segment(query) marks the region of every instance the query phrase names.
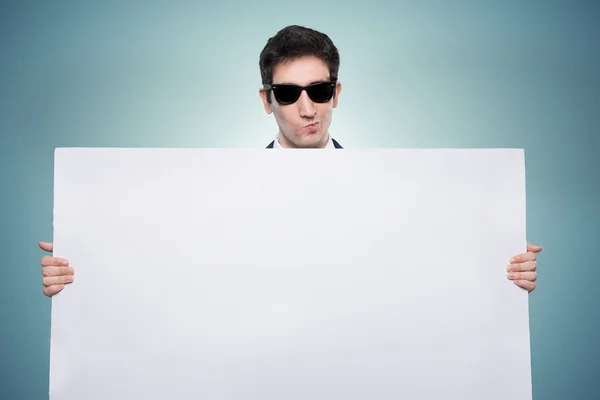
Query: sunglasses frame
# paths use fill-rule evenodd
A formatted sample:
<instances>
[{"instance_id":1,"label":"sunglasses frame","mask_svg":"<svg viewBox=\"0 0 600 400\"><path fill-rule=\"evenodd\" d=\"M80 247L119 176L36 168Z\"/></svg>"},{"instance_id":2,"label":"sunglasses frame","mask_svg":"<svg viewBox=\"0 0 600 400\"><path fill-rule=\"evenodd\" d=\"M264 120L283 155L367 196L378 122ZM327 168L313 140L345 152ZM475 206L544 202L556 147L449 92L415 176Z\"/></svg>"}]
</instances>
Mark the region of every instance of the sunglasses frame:
<instances>
[{"instance_id":1,"label":"sunglasses frame","mask_svg":"<svg viewBox=\"0 0 600 400\"><path fill-rule=\"evenodd\" d=\"M306 86L304 86L293 84L264 84L264 89L268 91L272 91L276 101L282 105L289 105L293 104L298 101L302 93L302 91L306 91L308 96L313 102L322 104L328 102L335 97L335 87L338 81L334 80L335 81L316 82ZM309 90L313 87L319 85L328 85L333 87L332 94L326 101L315 101L310 95ZM292 102L282 102L277 98L276 91L277 87L291 87L295 88L300 89L298 97Z\"/></svg>"}]
</instances>

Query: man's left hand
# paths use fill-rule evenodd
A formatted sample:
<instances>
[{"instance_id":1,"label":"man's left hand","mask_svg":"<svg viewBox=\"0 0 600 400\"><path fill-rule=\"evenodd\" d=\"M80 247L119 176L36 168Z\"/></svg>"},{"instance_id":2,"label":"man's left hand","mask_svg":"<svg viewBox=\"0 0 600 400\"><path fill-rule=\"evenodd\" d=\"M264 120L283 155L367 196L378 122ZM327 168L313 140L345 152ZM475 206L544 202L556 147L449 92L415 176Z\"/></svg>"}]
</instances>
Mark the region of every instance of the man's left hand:
<instances>
[{"instance_id":1,"label":"man's left hand","mask_svg":"<svg viewBox=\"0 0 600 400\"><path fill-rule=\"evenodd\" d=\"M511 258L510 263L507 267L508 275L508 279L512 280L517 285L525 289L530 293L535 289L536 285L537 274L536 270L537 266L536 258L536 254L542 251L542 247L527 243L527 252L522 254L517 255Z\"/></svg>"}]
</instances>

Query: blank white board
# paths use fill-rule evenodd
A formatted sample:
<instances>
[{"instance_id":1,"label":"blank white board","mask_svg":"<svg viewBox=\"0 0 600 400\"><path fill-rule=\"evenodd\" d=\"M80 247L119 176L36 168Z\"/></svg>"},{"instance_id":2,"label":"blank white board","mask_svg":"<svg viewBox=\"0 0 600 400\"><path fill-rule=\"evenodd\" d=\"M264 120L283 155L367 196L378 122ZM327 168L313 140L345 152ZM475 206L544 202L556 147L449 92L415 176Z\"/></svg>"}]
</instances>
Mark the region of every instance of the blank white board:
<instances>
[{"instance_id":1,"label":"blank white board","mask_svg":"<svg viewBox=\"0 0 600 400\"><path fill-rule=\"evenodd\" d=\"M526 251L524 151L511 149L365 149L344 151L241 149L112 149L67 148L55 150L54 256L66 257L76 270L75 281L52 299L50 400L111 399L200 399L245 400L396 399L531 400L531 386L527 292L505 278L509 257Z\"/></svg>"}]
</instances>

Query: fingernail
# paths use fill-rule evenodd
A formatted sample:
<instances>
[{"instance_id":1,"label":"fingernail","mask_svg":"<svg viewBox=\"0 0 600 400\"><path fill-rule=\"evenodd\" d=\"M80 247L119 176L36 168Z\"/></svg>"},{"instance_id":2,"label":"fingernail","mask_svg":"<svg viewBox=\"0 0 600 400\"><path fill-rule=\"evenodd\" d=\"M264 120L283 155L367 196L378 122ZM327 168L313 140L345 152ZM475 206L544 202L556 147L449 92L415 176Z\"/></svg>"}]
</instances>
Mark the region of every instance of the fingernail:
<instances>
[{"instance_id":1,"label":"fingernail","mask_svg":"<svg viewBox=\"0 0 600 400\"><path fill-rule=\"evenodd\" d=\"M61 264L64 265L68 265L68 261L66 260L62 260Z\"/></svg>"},{"instance_id":2,"label":"fingernail","mask_svg":"<svg viewBox=\"0 0 600 400\"><path fill-rule=\"evenodd\" d=\"M510 263L515 263L516 261L516 259L515 258L511 258L510 261Z\"/></svg>"},{"instance_id":3,"label":"fingernail","mask_svg":"<svg viewBox=\"0 0 600 400\"><path fill-rule=\"evenodd\" d=\"M515 274L513 273L509 273L508 276L509 279L513 279L515 278Z\"/></svg>"},{"instance_id":4,"label":"fingernail","mask_svg":"<svg viewBox=\"0 0 600 400\"><path fill-rule=\"evenodd\" d=\"M507 267L507 271L512 271L514 270L514 266L512 265L508 265Z\"/></svg>"}]
</instances>

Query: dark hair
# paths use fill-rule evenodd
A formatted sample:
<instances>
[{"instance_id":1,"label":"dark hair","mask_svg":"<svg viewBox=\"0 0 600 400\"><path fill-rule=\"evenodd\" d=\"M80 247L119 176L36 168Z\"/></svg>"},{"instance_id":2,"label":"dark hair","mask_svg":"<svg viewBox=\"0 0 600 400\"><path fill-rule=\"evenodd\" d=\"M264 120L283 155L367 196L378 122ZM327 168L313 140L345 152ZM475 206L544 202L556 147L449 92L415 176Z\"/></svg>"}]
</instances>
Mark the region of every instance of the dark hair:
<instances>
[{"instance_id":1,"label":"dark hair","mask_svg":"<svg viewBox=\"0 0 600 400\"><path fill-rule=\"evenodd\" d=\"M260 54L259 66L261 74L262 84L272 84L273 72L276 66L280 63L293 60L305 56L314 56L319 58L328 64L331 81L337 81L340 59L338 50L329 37L325 34L312 29L296 25L291 25L282 29L274 36L270 38ZM270 91L269 90L266 97L270 103Z\"/></svg>"}]
</instances>

